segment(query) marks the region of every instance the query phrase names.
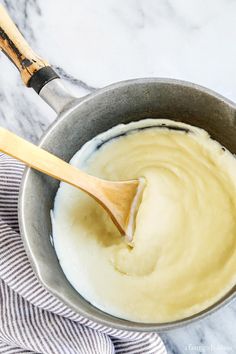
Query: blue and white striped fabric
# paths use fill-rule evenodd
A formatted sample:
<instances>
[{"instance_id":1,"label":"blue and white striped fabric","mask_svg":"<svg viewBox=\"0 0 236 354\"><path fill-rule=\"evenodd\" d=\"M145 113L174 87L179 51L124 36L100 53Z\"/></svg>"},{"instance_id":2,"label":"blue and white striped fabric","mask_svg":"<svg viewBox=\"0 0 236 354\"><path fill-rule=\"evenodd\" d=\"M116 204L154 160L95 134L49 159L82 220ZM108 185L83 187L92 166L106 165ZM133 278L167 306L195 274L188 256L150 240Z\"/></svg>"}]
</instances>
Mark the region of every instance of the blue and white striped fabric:
<instances>
[{"instance_id":1,"label":"blue and white striped fabric","mask_svg":"<svg viewBox=\"0 0 236 354\"><path fill-rule=\"evenodd\" d=\"M17 206L18 192L24 166L10 157L0 154L0 353L8 354L29 353L54 354L113 354L117 353L121 354L167 354L166 350L162 341L157 333L143 333L123 331L105 327L80 316L69 309L44 289L37 279L31 267L23 246L18 227Z\"/></svg>"}]
</instances>

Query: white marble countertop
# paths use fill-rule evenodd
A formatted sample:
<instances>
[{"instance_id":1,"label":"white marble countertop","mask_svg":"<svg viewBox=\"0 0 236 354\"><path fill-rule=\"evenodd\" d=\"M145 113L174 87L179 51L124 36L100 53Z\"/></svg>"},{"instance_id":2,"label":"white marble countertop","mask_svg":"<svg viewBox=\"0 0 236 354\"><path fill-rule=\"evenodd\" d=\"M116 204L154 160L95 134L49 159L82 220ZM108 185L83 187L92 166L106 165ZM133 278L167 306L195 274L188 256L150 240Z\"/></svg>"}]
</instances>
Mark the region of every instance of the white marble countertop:
<instances>
[{"instance_id":1,"label":"white marble countertop","mask_svg":"<svg viewBox=\"0 0 236 354\"><path fill-rule=\"evenodd\" d=\"M51 63L67 81L67 85L79 96L116 81L140 77L169 77L187 80L206 86L236 101L236 28L235 23L236 1L230 0L118 0L0 0L8 9L11 15L33 48ZM0 54L0 124L35 142L55 118L55 113L31 90L24 87L16 70L6 57ZM219 354L236 353L236 301L226 308L220 310L209 318L178 330L171 331L162 335L169 352L173 354L196 353L215 353Z\"/></svg>"}]
</instances>

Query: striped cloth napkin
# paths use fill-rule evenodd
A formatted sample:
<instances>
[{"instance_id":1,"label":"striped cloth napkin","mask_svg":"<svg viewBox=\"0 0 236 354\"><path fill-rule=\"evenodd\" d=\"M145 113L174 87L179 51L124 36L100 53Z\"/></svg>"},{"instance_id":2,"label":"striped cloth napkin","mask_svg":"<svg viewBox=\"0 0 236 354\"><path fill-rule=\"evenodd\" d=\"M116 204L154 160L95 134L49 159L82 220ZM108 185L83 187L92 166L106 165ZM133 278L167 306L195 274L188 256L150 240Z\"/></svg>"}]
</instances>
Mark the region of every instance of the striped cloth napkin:
<instances>
[{"instance_id":1,"label":"striped cloth napkin","mask_svg":"<svg viewBox=\"0 0 236 354\"><path fill-rule=\"evenodd\" d=\"M130 354L167 354L166 350L162 341L157 333L142 333L117 330L100 325L82 317L68 308L46 290L38 281L31 267L23 246L18 227L17 206L18 193L24 165L5 155L0 154L0 353L9 354L27 354L31 353L52 354L112 354L117 353Z\"/></svg>"}]
</instances>

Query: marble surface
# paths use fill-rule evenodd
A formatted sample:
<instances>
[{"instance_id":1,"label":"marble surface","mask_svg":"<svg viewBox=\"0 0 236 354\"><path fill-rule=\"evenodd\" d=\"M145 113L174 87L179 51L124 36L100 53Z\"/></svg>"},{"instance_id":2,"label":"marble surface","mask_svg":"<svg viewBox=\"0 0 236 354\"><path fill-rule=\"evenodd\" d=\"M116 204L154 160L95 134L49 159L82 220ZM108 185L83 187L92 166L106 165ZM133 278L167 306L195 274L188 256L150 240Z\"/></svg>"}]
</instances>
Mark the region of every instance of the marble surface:
<instances>
[{"instance_id":1,"label":"marble surface","mask_svg":"<svg viewBox=\"0 0 236 354\"><path fill-rule=\"evenodd\" d=\"M66 85L79 96L83 95L113 82L136 77L170 77L192 81L215 90L236 102L236 71L235 67L236 51L236 28L235 23L236 1L228 0L115 0L0 0L8 9L11 15L33 48L51 63L66 81ZM0 124L35 142L57 115L31 90L24 87L16 70L4 55L0 54ZM162 334L169 353L175 354L192 353L215 353L219 354L236 353L236 301L210 317L187 327Z\"/></svg>"}]
</instances>

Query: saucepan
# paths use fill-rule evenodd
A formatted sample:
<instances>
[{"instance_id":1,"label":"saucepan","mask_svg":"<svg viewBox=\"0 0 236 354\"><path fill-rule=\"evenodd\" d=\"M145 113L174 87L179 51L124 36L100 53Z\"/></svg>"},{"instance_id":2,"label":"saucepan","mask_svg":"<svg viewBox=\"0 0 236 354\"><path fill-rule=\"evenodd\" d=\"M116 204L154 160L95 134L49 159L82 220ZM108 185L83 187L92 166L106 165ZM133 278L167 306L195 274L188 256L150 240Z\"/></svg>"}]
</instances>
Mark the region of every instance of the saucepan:
<instances>
[{"instance_id":1,"label":"saucepan","mask_svg":"<svg viewBox=\"0 0 236 354\"><path fill-rule=\"evenodd\" d=\"M95 136L118 124L149 118L159 119L164 118L187 123L205 129L210 135L233 153L236 153L236 104L208 89L188 82L164 78L143 78L119 82L98 90L82 98L77 98L68 93L61 80L51 66L35 54L25 41L2 7L0 13L0 46L18 68L25 84L35 90L58 114L56 121L50 126L39 142L40 146L68 162L82 145ZM93 306L77 293L67 280L61 269L51 241L51 228L50 211L53 206L55 194L59 186L59 182L30 168L26 168L21 185L19 201L19 221L22 238L29 258L33 268L39 280L47 290L76 312L96 322L119 329L145 331L160 331L183 326L210 314L229 302L235 297L236 287L214 305L191 317L173 322L161 324L153 323L137 323L117 318L101 311Z\"/></svg>"}]
</instances>

